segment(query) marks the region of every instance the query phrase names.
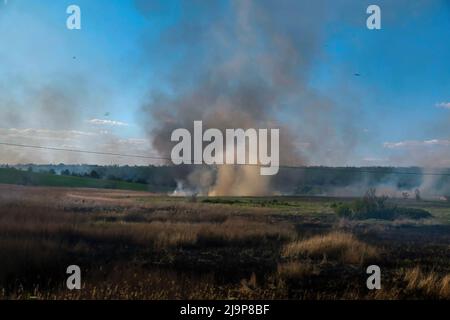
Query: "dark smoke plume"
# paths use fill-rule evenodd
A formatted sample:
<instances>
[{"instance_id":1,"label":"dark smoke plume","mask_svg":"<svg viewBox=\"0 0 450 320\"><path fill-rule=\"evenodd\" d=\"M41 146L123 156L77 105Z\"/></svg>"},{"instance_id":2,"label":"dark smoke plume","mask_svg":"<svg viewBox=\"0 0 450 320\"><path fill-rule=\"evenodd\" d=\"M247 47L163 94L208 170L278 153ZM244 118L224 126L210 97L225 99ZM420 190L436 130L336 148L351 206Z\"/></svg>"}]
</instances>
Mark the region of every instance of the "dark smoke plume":
<instances>
[{"instance_id":1,"label":"dark smoke plume","mask_svg":"<svg viewBox=\"0 0 450 320\"><path fill-rule=\"evenodd\" d=\"M157 47L153 47L149 56L165 57L172 62L169 72L161 67L161 79L168 80L171 86L166 92L152 92L143 109L147 115L143 120L155 147L163 156L168 157L174 144L170 142L171 132L178 128L191 129L195 120L202 120L204 128L280 128L280 164L305 165L313 160L326 164L345 163L354 147L361 141L356 131L357 125L351 118L358 112L358 105L343 106L339 111L331 99L323 96L310 87L309 83L315 62L322 57L325 39L324 31L336 22L365 25L367 3L355 1L255 1L245 0L223 3L208 1L196 1L182 2L182 20L165 33ZM218 168L192 167L192 172L183 184L203 193L213 195L265 195L277 193L270 178L259 176L259 168L249 167L222 166ZM155 11L162 15L171 13L171 8L159 2L136 1L144 16ZM197 19L192 19L192 12L200 12Z\"/></svg>"}]
</instances>

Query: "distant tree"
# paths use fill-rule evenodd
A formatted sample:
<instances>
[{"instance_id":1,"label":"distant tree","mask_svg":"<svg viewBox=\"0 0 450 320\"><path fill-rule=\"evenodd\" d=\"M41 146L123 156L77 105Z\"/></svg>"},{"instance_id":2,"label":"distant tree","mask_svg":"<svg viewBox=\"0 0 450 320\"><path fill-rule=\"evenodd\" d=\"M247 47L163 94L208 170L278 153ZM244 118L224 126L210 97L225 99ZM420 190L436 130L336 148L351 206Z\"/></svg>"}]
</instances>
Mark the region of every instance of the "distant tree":
<instances>
[{"instance_id":1,"label":"distant tree","mask_svg":"<svg viewBox=\"0 0 450 320\"><path fill-rule=\"evenodd\" d=\"M56 172L53 168L49 170L48 173L54 175L56 174Z\"/></svg>"},{"instance_id":2,"label":"distant tree","mask_svg":"<svg viewBox=\"0 0 450 320\"><path fill-rule=\"evenodd\" d=\"M29 166L27 169L28 172L33 172L33 167Z\"/></svg>"},{"instance_id":3,"label":"distant tree","mask_svg":"<svg viewBox=\"0 0 450 320\"><path fill-rule=\"evenodd\" d=\"M415 189L415 197L417 201L421 201L421 194L419 189Z\"/></svg>"},{"instance_id":4,"label":"distant tree","mask_svg":"<svg viewBox=\"0 0 450 320\"><path fill-rule=\"evenodd\" d=\"M62 171L61 174L61 175L70 176L71 174L71 172L67 169L66 169Z\"/></svg>"},{"instance_id":5,"label":"distant tree","mask_svg":"<svg viewBox=\"0 0 450 320\"><path fill-rule=\"evenodd\" d=\"M98 171L92 170L89 175L91 178L99 179L100 177L100 175L96 172Z\"/></svg>"},{"instance_id":6,"label":"distant tree","mask_svg":"<svg viewBox=\"0 0 450 320\"><path fill-rule=\"evenodd\" d=\"M195 192L189 196L189 202L196 203L198 199L198 194L199 193Z\"/></svg>"},{"instance_id":7,"label":"distant tree","mask_svg":"<svg viewBox=\"0 0 450 320\"><path fill-rule=\"evenodd\" d=\"M408 199L409 197L409 193L405 191L406 192L402 192L402 195L403 199Z\"/></svg>"}]
</instances>

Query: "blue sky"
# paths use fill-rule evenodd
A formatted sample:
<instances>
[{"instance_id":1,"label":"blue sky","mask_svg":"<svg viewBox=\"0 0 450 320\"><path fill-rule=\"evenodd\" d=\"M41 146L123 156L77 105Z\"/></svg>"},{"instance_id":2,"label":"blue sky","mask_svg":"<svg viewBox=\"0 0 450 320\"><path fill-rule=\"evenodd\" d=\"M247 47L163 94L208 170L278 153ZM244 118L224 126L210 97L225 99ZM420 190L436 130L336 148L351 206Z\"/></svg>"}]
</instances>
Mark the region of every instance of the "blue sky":
<instances>
[{"instance_id":1,"label":"blue sky","mask_svg":"<svg viewBox=\"0 0 450 320\"><path fill-rule=\"evenodd\" d=\"M410 14L407 9L396 13L396 17L383 24L382 30L370 32L359 26L347 25L334 26L339 31L331 32L324 44L324 50L328 59L326 63L316 65L318 71L312 81L319 90L329 93L336 89L335 84L341 79L341 73L347 73L348 84L360 99L360 120L365 133L371 136L370 144L359 146L363 157L384 159L389 156L389 150L384 150L383 143L391 141L404 141L415 140L419 142L435 139L448 140L450 131L442 130L435 132L432 127L444 118L447 126L449 110L443 107L442 103L448 102L450 93L450 8L448 2L442 1L424 9L421 13ZM336 92L335 98L345 100L346 96ZM360 73L361 77L352 78L352 72Z\"/></svg>"},{"instance_id":2,"label":"blue sky","mask_svg":"<svg viewBox=\"0 0 450 320\"><path fill-rule=\"evenodd\" d=\"M167 34L185 35L186 20L206 28L222 14L217 8L228 12L233 5L225 1L214 7L206 5L182 5L177 1L158 2L150 1L145 5L138 1L104 0L39 0L10 0L0 6L0 111L7 116L0 120L0 140L32 144L89 148L94 137L98 144L94 149L109 151L116 150L133 153L155 153L150 128L157 120L142 121L142 117L152 117L141 109L153 92L158 91L175 94L176 86L171 79L177 74L178 63L183 63L183 54L193 54L199 59L192 66L192 74L205 60L213 59L207 45L197 51L185 45L191 40L184 38L182 44L166 41ZM336 128L333 132L344 132L347 126L352 127L351 136L358 136L346 158L330 156L323 152L306 151L310 164L351 165L424 165L437 159L446 160L433 165L449 165L450 119L450 2L436 0L420 6L379 1L382 11L382 30L370 31L365 27L365 3L342 0L320 10L341 10L340 14L319 24L318 45L310 64L311 71L305 76L306 86L323 100L332 101L333 108L329 116L334 119L319 120ZM0 147L0 162L83 162L114 163L115 159L99 158L75 158L71 155L42 155ZM297 139L302 143L311 143L308 139L317 133L308 129L308 125L288 111L279 111L277 119L305 129L305 135ZM66 7L71 4L79 5L82 13L82 30L66 29ZM184 91L196 79L193 75L180 85ZM344 134L335 145L346 144ZM48 107L48 98L60 103ZM131 159L121 159L119 163L130 163ZM298 107L293 103L288 110L294 110ZM192 46L198 45L193 34ZM299 13L298 20L308 18ZM56 139L67 135L67 140Z\"/></svg>"}]
</instances>

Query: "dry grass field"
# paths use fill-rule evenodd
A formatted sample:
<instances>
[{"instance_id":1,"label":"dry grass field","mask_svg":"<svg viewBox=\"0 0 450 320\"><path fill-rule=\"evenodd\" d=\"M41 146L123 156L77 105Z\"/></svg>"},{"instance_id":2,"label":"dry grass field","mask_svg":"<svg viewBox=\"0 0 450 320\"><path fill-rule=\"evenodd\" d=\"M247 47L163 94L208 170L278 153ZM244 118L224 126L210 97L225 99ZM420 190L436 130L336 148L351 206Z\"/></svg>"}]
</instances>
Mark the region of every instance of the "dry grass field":
<instances>
[{"instance_id":1,"label":"dry grass field","mask_svg":"<svg viewBox=\"0 0 450 320\"><path fill-rule=\"evenodd\" d=\"M450 299L450 203L436 201L408 202L409 206L428 209L433 215L434 219L423 221L348 221L337 218L330 206L337 199L290 197L258 198L226 198L198 199L167 196L142 192L90 189L49 188L0 185L0 298L9 299ZM82 272L82 290L69 291L65 286L67 265L80 265ZM366 288L366 267L372 264L380 265L382 272L382 290L371 291ZM399 200L399 207L406 204Z\"/></svg>"}]
</instances>

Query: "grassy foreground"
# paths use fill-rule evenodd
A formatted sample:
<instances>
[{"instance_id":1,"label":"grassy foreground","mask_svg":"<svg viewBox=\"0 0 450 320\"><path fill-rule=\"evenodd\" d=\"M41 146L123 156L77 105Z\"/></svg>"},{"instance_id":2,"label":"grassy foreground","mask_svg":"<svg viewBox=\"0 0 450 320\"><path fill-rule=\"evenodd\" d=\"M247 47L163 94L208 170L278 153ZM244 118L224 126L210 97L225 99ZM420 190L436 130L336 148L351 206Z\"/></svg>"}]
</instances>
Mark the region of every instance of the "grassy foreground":
<instances>
[{"instance_id":1,"label":"grassy foreground","mask_svg":"<svg viewBox=\"0 0 450 320\"><path fill-rule=\"evenodd\" d=\"M30 187L0 184L0 298L7 299L328 299L450 299L450 226L447 222L450 215L450 206L445 202L397 202L398 206L421 206L430 211L436 218L424 221L397 220L393 221L357 221L340 219L330 206L337 199L292 197L278 198L215 199L208 201L178 198L132 191ZM70 291L65 286L67 265L79 265L82 271L82 290ZM382 290L369 291L366 286L366 267L373 264L380 266L382 273Z\"/></svg>"}]
</instances>

